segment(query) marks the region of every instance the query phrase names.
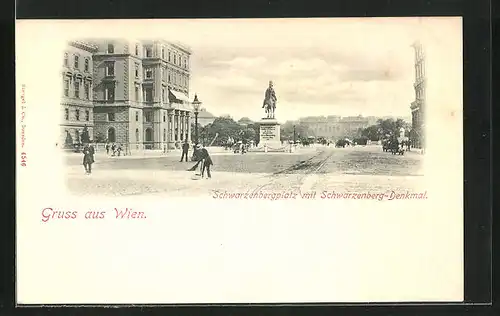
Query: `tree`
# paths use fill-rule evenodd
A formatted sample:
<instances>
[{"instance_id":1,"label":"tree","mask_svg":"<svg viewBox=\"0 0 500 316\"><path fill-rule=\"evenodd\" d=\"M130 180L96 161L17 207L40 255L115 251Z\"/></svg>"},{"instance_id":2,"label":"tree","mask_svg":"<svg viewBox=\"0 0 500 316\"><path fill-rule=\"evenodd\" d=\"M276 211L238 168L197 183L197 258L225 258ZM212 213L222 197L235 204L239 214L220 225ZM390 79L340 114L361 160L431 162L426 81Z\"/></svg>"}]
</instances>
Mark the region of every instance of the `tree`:
<instances>
[{"instance_id":1,"label":"tree","mask_svg":"<svg viewBox=\"0 0 500 316\"><path fill-rule=\"evenodd\" d=\"M380 138L380 130L378 125L372 125L364 129L362 129L361 134L361 136L366 138L372 141L378 141Z\"/></svg>"},{"instance_id":2,"label":"tree","mask_svg":"<svg viewBox=\"0 0 500 316\"><path fill-rule=\"evenodd\" d=\"M104 133L98 132L95 136L95 141L99 143L105 143L106 141L106 137L102 134Z\"/></svg>"},{"instance_id":3,"label":"tree","mask_svg":"<svg viewBox=\"0 0 500 316\"><path fill-rule=\"evenodd\" d=\"M294 134L294 125L295 127L295 136L296 140L301 139L306 139L310 136L313 136L313 134L307 125L300 123L288 121L281 126L280 135L282 141L291 140L293 140Z\"/></svg>"},{"instance_id":4,"label":"tree","mask_svg":"<svg viewBox=\"0 0 500 316\"><path fill-rule=\"evenodd\" d=\"M258 123L254 123L249 125L248 126L249 129L253 129L255 134L254 135L254 139L255 144L258 144L260 141L260 124Z\"/></svg>"},{"instance_id":5,"label":"tree","mask_svg":"<svg viewBox=\"0 0 500 316\"><path fill-rule=\"evenodd\" d=\"M243 140L243 142L247 143L251 141L256 141L256 135L257 135L256 131L252 128L245 128L247 129L243 130L243 136L242 134Z\"/></svg>"},{"instance_id":6,"label":"tree","mask_svg":"<svg viewBox=\"0 0 500 316\"><path fill-rule=\"evenodd\" d=\"M67 130L66 134L65 145L66 148L72 147L73 145L73 140L71 135Z\"/></svg>"},{"instance_id":7,"label":"tree","mask_svg":"<svg viewBox=\"0 0 500 316\"><path fill-rule=\"evenodd\" d=\"M191 140L194 142L196 142L196 135L195 122L191 123ZM198 125L198 135L200 138L200 134L202 127L202 126L199 122Z\"/></svg>"},{"instance_id":8,"label":"tree","mask_svg":"<svg viewBox=\"0 0 500 316\"><path fill-rule=\"evenodd\" d=\"M86 125L85 125L81 135L81 142L84 143L90 143L90 138L88 129Z\"/></svg>"},{"instance_id":9,"label":"tree","mask_svg":"<svg viewBox=\"0 0 500 316\"><path fill-rule=\"evenodd\" d=\"M242 136L239 131L246 129L229 117L218 117L210 124L204 127L204 135L209 142L218 134L218 135L213 145L220 146L224 144L230 138L231 138L237 141L242 140Z\"/></svg>"}]
</instances>

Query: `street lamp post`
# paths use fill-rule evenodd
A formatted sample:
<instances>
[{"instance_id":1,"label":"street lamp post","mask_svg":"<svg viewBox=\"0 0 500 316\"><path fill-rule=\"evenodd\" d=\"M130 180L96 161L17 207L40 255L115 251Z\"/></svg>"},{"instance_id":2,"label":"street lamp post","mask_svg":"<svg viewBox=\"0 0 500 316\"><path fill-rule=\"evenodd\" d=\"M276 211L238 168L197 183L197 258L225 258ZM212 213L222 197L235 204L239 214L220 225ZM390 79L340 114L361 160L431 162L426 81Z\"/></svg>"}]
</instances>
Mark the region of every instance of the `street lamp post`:
<instances>
[{"instance_id":1,"label":"street lamp post","mask_svg":"<svg viewBox=\"0 0 500 316\"><path fill-rule=\"evenodd\" d=\"M195 120L195 143L197 146L199 142L198 133L198 116L201 104L203 103L199 101L196 94L195 95L194 99L192 103L194 108Z\"/></svg>"},{"instance_id":2,"label":"street lamp post","mask_svg":"<svg viewBox=\"0 0 500 316\"><path fill-rule=\"evenodd\" d=\"M293 140L295 146L296 143L296 127L294 124L293 129Z\"/></svg>"}]
</instances>

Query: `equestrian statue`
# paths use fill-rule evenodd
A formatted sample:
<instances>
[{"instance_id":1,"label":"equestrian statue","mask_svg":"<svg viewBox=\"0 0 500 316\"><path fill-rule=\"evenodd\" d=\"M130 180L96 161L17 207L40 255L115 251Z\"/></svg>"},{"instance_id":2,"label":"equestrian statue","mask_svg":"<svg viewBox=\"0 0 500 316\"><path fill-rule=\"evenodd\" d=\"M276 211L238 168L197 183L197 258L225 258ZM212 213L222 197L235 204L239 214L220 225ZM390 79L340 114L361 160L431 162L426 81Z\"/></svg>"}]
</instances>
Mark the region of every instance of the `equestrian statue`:
<instances>
[{"instance_id":1,"label":"equestrian statue","mask_svg":"<svg viewBox=\"0 0 500 316\"><path fill-rule=\"evenodd\" d=\"M267 89L265 93L265 99L264 99L262 108L265 108L265 113L267 114L267 118L275 118L275 114L276 104L277 100L275 92L273 88L273 82L271 81L269 82L269 86Z\"/></svg>"}]
</instances>

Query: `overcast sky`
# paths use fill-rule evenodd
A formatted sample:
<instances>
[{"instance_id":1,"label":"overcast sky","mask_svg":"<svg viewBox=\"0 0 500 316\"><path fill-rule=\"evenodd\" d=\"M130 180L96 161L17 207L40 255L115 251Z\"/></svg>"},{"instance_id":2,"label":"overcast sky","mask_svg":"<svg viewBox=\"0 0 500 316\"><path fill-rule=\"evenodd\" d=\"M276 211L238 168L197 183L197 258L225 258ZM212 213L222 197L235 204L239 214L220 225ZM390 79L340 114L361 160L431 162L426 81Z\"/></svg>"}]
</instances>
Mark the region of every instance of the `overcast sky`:
<instances>
[{"instance_id":1,"label":"overcast sky","mask_svg":"<svg viewBox=\"0 0 500 316\"><path fill-rule=\"evenodd\" d=\"M237 119L245 116L256 121L264 116L262 105L265 91L269 81L273 81L278 100L276 116L281 122L310 115L339 115L410 116L410 104L414 99L414 51L410 44L419 39L425 44L427 51L433 50L435 58L428 58L428 74L432 70L429 65L434 61L432 80L460 78L462 72L452 67L442 69L441 65L461 60L461 20L457 18L415 18L333 18L311 19L273 19L121 20L79 21L75 20L46 23L37 22L46 28L43 32L65 37L86 38L92 36L108 38L124 36L124 28L130 38L160 38L183 43L192 48L191 67L190 98L196 93L206 109L216 115L228 114Z\"/></svg>"},{"instance_id":2,"label":"overcast sky","mask_svg":"<svg viewBox=\"0 0 500 316\"><path fill-rule=\"evenodd\" d=\"M411 45L426 29L420 18L393 19L368 19L322 19L282 20L238 21L231 24L223 21L206 21L202 28L210 41L183 40L193 49L191 65L192 75L190 93L196 93L206 109L216 115L228 114L237 119L245 116L256 121L263 116L262 102L269 80L273 81L278 100L276 117L281 121L312 115L340 115L411 116L409 105L415 98L413 86L414 78L414 52Z\"/></svg>"}]
</instances>

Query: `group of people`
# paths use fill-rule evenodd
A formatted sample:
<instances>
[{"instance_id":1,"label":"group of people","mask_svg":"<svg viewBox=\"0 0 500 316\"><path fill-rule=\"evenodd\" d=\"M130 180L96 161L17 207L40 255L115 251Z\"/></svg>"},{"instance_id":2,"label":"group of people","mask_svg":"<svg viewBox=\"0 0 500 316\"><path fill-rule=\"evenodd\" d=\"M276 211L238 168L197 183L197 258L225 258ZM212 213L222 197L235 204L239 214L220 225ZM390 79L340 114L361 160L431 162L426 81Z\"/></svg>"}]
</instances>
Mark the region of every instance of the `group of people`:
<instances>
[{"instance_id":1,"label":"group of people","mask_svg":"<svg viewBox=\"0 0 500 316\"><path fill-rule=\"evenodd\" d=\"M187 170L189 171L196 171L199 166L199 173L196 173L196 175L200 175L203 179L206 171L207 179L211 179L211 171L210 169L213 164L213 162L207 149L203 147L199 144L194 146L192 160L197 163L192 167ZM182 146L182 153L180 162L188 161L188 154L190 146L187 140Z\"/></svg>"},{"instance_id":2,"label":"group of people","mask_svg":"<svg viewBox=\"0 0 500 316\"><path fill-rule=\"evenodd\" d=\"M199 172L195 175L200 175L203 179L206 171L207 179L211 179L211 171L210 169L213 164L213 162L207 149L203 147L199 144L194 146L194 150L192 158L193 161L196 161L196 164L187 171L196 171L199 166ZM90 175L92 171L92 165L95 161L94 159L95 151L94 147L90 143L86 143L82 149L83 157L83 163L86 175ZM188 156L190 145L186 141L182 146L182 154L180 162L188 161ZM113 156L115 155L115 151L118 151L118 156L122 146L113 144L111 148L113 152ZM109 155L109 144L106 144L106 151Z\"/></svg>"},{"instance_id":3,"label":"group of people","mask_svg":"<svg viewBox=\"0 0 500 316\"><path fill-rule=\"evenodd\" d=\"M107 155L109 155L111 149L112 154L110 155L113 156L120 156L122 151L122 145L120 144L116 145L118 144L112 143L111 145L108 143L106 143L105 147Z\"/></svg>"}]
</instances>

